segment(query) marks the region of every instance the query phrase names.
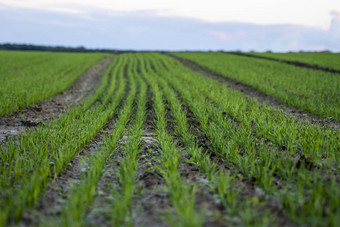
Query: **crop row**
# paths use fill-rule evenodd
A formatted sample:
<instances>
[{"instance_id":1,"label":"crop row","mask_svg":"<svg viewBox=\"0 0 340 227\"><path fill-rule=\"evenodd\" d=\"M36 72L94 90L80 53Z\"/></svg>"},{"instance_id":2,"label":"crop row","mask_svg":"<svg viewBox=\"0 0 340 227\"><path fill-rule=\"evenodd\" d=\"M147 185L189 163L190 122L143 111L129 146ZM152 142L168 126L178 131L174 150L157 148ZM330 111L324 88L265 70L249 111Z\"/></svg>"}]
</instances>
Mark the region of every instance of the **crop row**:
<instances>
[{"instance_id":1,"label":"crop row","mask_svg":"<svg viewBox=\"0 0 340 227\"><path fill-rule=\"evenodd\" d=\"M340 70L340 57L339 53L316 52L312 52L290 53L271 53L267 52L269 53L249 53L252 55L264 57L268 57L281 60L296 61L313 65L315 65L332 69Z\"/></svg>"},{"instance_id":2,"label":"crop row","mask_svg":"<svg viewBox=\"0 0 340 227\"><path fill-rule=\"evenodd\" d=\"M329 118L340 120L340 77L335 74L307 69L270 61L221 53L174 53L174 55L190 60L212 71L227 77L251 86L266 94L276 97L284 103L319 116Z\"/></svg>"}]
</instances>

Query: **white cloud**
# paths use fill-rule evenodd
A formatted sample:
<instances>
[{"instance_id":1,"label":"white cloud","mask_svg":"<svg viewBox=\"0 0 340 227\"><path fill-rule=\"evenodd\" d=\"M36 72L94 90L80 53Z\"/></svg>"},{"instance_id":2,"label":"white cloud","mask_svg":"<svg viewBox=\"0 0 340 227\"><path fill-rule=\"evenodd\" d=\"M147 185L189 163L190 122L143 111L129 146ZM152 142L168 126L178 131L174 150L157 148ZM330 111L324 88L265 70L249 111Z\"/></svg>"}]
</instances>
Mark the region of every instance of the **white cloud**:
<instances>
[{"instance_id":1,"label":"white cloud","mask_svg":"<svg viewBox=\"0 0 340 227\"><path fill-rule=\"evenodd\" d=\"M185 0L142 0L144 1L136 0L99 0L95 1L91 0L12 0L0 0L0 4L17 8L22 8L46 10L74 14L86 14L93 11L103 10L109 12L156 11L158 16L172 16L198 19L211 22L242 22L262 24L283 24L283 23L322 27L326 28L330 27L331 17L329 13L333 10L340 10L340 0L298 0L245 0L229 1L213 0L207 1Z\"/></svg>"},{"instance_id":2,"label":"white cloud","mask_svg":"<svg viewBox=\"0 0 340 227\"><path fill-rule=\"evenodd\" d=\"M340 28L337 24L340 20L333 19L331 28L326 31L321 29L292 25L257 25L250 23L236 23L232 22L220 23L214 23L170 17L156 17L147 13L135 12L120 14L110 14L98 12L91 14L92 20L85 20L79 15L23 9L18 9L1 11L0 18L0 30L4 31L0 38L0 42L29 43L49 45L55 45L78 46L126 49L147 50L240 50L248 51L250 50L263 51L269 50L278 51L321 50L328 49L332 51L339 51L339 31L335 28Z\"/></svg>"}]
</instances>

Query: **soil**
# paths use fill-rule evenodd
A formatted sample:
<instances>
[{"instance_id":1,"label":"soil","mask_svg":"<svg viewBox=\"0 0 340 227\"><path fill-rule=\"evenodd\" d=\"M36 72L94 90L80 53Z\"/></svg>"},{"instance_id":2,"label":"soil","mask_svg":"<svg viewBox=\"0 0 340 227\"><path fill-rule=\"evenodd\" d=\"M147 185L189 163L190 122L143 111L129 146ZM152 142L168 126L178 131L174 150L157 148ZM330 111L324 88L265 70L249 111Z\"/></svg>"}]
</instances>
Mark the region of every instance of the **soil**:
<instances>
[{"instance_id":1,"label":"soil","mask_svg":"<svg viewBox=\"0 0 340 227\"><path fill-rule=\"evenodd\" d=\"M226 52L224 53L230 54L249 57L255 58L269 60L284 63L300 67L302 67L317 70L333 73L340 73L340 70L333 69L325 67L323 67L318 65L305 63L297 61L285 60L273 58L272 57L260 56L245 53L235 52Z\"/></svg>"},{"instance_id":2,"label":"soil","mask_svg":"<svg viewBox=\"0 0 340 227\"><path fill-rule=\"evenodd\" d=\"M0 118L0 144L6 142L9 138L20 134L30 128L43 124L52 119L57 117L68 109L78 104L93 91L99 84L101 78L111 63L114 56L107 56L99 61L80 76L64 91L60 94L52 98L38 103L28 107L28 108Z\"/></svg>"},{"instance_id":3,"label":"soil","mask_svg":"<svg viewBox=\"0 0 340 227\"><path fill-rule=\"evenodd\" d=\"M233 79L225 77L219 74L213 72L189 60L184 59L173 55L167 55L174 58L179 61L185 66L196 72L225 84L229 87L240 92L245 95L249 97L254 98L260 102L260 103L264 103L275 108L280 111L281 109L287 116L291 115L296 117L299 121L306 122L319 125L322 127L336 127L340 129L340 122L335 120L326 119L318 117L306 112L285 104L281 101L272 96L268 95L257 90L249 85L247 85Z\"/></svg>"}]
</instances>

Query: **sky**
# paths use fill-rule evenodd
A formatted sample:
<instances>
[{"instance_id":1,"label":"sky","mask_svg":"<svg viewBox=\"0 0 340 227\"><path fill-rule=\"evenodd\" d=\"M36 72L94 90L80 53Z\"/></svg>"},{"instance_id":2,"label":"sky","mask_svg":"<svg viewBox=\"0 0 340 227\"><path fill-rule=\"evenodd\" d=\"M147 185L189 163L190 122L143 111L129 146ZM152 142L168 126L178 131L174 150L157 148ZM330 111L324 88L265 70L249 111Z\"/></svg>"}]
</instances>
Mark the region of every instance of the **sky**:
<instances>
[{"instance_id":1,"label":"sky","mask_svg":"<svg viewBox=\"0 0 340 227\"><path fill-rule=\"evenodd\" d=\"M320 51L327 50L335 52L340 52L340 1L330 0L239 0L235 1L221 0L198 1L184 0L159 1L153 0L133 1L119 0L16 0L0 0L0 43L24 43L42 45L84 46L88 48L101 48L147 50L216 50L273 51L279 52L296 51Z\"/></svg>"}]
</instances>

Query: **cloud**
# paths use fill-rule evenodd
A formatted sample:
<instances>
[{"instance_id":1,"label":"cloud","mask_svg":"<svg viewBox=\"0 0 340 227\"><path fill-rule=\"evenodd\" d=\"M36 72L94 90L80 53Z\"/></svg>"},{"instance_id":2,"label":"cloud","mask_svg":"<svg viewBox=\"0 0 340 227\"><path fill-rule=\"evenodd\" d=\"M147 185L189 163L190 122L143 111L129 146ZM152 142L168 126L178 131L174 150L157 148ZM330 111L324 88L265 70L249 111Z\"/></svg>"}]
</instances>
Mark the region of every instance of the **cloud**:
<instances>
[{"instance_id":1,"label":"cloud","mask_svg":"<svg viewBox=\"0 0 340 227\"><path fill-rule=\"evenodd\" d=\"M325 1L317 0L312 1L308 0L275 0L271 1L265 0L246 0L230 1L212 0L208 1L182 0L165 0L161 1L151 0L145 0L141 1L133 0L126 1L120 0L100 0L100 1L86 0L0 0L0 4L8 8L15 9L27 9L74 14L85 14L103 11L116 13L117 12L154 11L156 16L172 17L193 18L208 22L227 22L236 21L245 23L268 24L298 24L308 26L325 27L329 27L330 22L329 11L336 9L340 9L340 0L329 0Z\"/></svg>"},{"instance_id":2,"label":"cloud","mask_svg":"<svg viewBox=\"0 0 340 227\"><path fill-rule=\"evenodd\" d=\"M30 43L35 44L77 46L81 45L91 48L102 48L148 50L220 50L267 51L265 50L280 51L319 50L328 49L334 51L340 51L339 40L339 25L338 14L332 13L333 19L329 30L324 30L317 28L294 25L258 25L249 23L229 22L218 23L206 22L195 19L187 19L175 17L159 17L155 11L114 12L110 11L95 11L84 15L27 9L7 9L0 12L0 28L2 32L0 42Z\"/></svg>"}]
</instances>

